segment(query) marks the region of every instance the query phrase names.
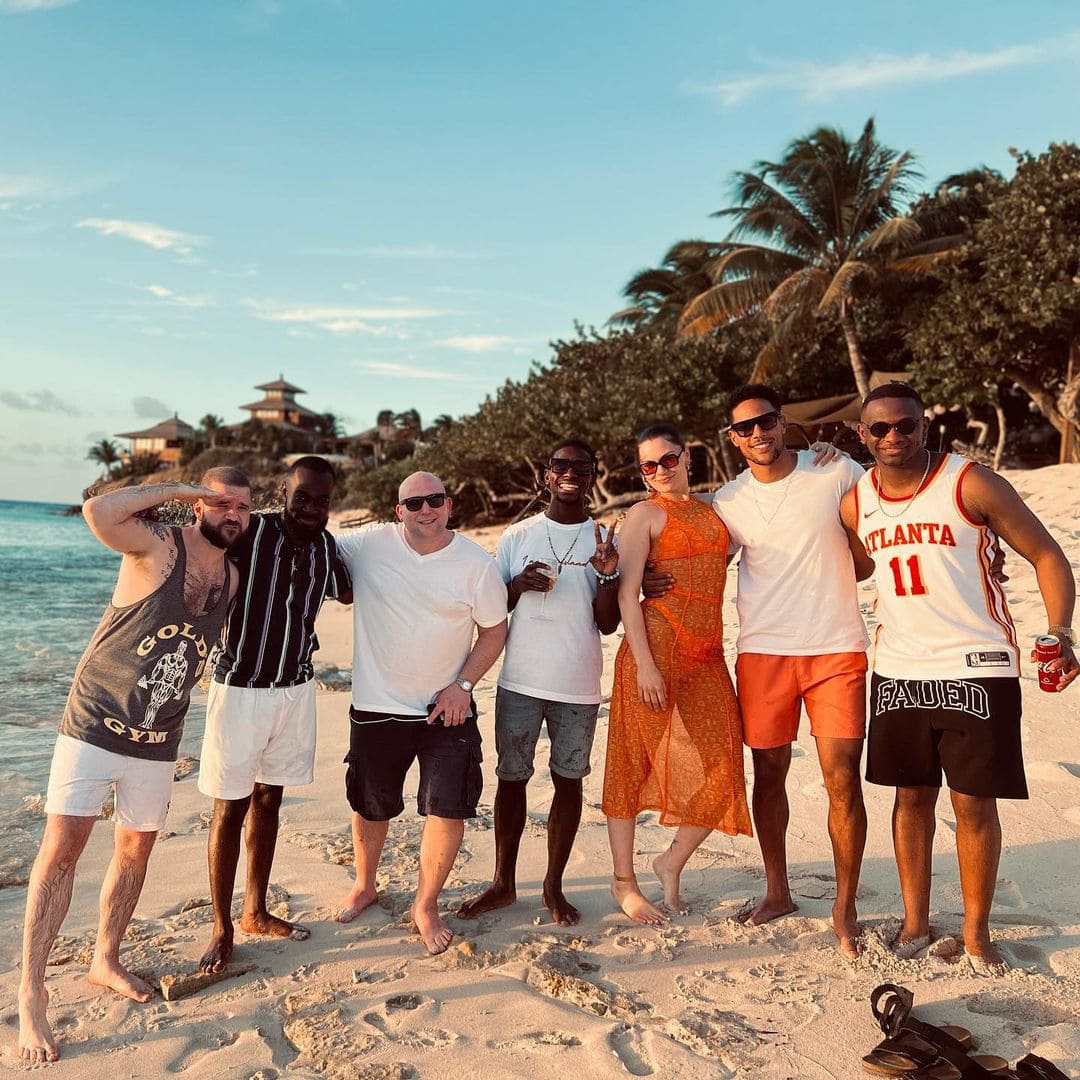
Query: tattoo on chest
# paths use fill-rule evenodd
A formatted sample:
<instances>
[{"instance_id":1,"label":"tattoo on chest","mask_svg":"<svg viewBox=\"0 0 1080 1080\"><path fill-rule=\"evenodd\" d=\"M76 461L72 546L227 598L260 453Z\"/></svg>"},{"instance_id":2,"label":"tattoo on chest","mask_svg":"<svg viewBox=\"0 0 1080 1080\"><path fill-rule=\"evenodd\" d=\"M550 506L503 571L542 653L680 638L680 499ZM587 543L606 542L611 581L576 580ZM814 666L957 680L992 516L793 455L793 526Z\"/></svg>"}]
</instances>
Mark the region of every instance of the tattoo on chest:
<instances>
[{"instance_id":1,"label":"tattoo on chest","mask_svg":"<svg viewBox=\"0 0 1080 1080\"><path fill-rule=\"evenodd\" d=\"M208 614L213 611L219 600L223 589L223 582L215 577L198 573L188 569L185 574L184 588L185 604L187 611L198 614Z\"/></svg>"},{"instance_id":2,"label":"tattoo on chest","mask_svg":"<svg viewBox=\"0 0 1080 1080\"><path fill-rule=\"evenodd\" d=\"M175 566L177 559L177 549L174 547L169 550L166 564L162 571L162 576L165 580L169 578Z\"/></svg>"}]
</instances>

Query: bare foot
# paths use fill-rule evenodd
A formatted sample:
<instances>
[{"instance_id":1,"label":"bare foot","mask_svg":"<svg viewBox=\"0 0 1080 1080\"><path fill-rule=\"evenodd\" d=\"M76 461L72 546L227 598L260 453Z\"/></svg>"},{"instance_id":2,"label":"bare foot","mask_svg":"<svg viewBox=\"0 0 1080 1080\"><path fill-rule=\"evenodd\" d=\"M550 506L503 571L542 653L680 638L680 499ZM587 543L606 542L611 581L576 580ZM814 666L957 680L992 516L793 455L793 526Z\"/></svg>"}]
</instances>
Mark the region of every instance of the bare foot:
<instances>
[{"instance_id":1,"label":"bare foot","mask_svg":"<svg viewBox=\"0 0 1080 1080\"><path fill-rule=\"evenodd\" d=\"M759 926L773 920L793 913L798 910L798 906L788 897L778 901L766 896L746 913L738 917L739 921L750 926Z\"/></svg>"},{"instance_id":2,"label":"bare foot","mask_svg":"<svg viewBox=\"0 0 1080 1080\"><path fill-rule=\"evenodd\" d=\"M992 941L988 933L984 932L978 932L971 935L964 934L965 950L975 974L995 976L1003 974L1009 966L1005 958L998 947Z\"/></svg>"},{"instance_id":3,"label":"bare foot","mask_svg":"<svg viewBox=\"0 0 1080 1080\"><path fill-rule=\"evenodd\" d=\"M553 920L558 926L570 926L577 925L580 920L580 911L567 900L560 887L545 884L543 888L543 901Z\"/></svg>"},{"instance_id":4,"label":"bare foot","mask_svg":"<svg viewBox=\"0 0 1080 1080\"><path fill-rule=\"evenodd\" d=\"M668 916L660 909L646 899L638 887L636 881L626 882L614 878L610 887L612 896L621 909L632 921L647 925L662 925L668 922Z\"/></svg>"},{"instance_id":5,"label":"bare foot","mask_svg":"<svg viewBox=\"0 0 1080 1080\"><path fill-rule=\"evenodd\" d=\"M692 907L682 902L680 894L680 874L671 866L670 848L655 857L652 863L653 871L661 882L664 894L663 907L670 914L685 915L690 913Z\"/></svg>"},{"instance_id":6,"label":"bare foot","mask_svg":"<svg viewBox=\"0 0 1080 1080\"><path fill-rule=\"evenodd\" d=\"M266 913L259 913L251 914L245 913L240 920L240 927L246 933L263 936L282 938L291 938L298 941L307 940L310 936L310 931L306 928L297 924L291 923Z\"/></svg>"},{"instance_id":7,"label":"bare foot","mask_svg":"<svg viewBox=\"0 0 1080 1080\"><path fill-rule=\"evenodd\" d=\"M93 984L108 988L127 998L137 1002L147 1002L155 996L155 990L148 982L130 973L117 962L95 957L91 964L88 974L88 981Z\"/></svg>"},{"instance_id":8,"label":"bare foot","mask_svg":"<svg viewBox=\"0 0 1080 1080\"><path fill-rule=\"evenodd\" d=\"M19 994L19 1053L21 1060L33 1065L57 1061L60 1055L51 1027L47 1020L46 1014L49 997L48 993L43 987L37 994L27 995Z\"/></svg>"},{"instance_id":9,"label":"bare foot","mask_svg":"<svg viewBox=\"0 0 1080 1080\"><path fill-rule=\"evenodd\" d=\"M851 959L857 959L860 954L860 944L862 937L862 929L854 912L844 912L839 910L834 906L832 913L833 928L837 937L841 954Z\"/></svg>"},{"instance_id":10,"label":"bare foot","mask_svg":"<svg viewBox=\"0 0 1080 1080\"><path fill-rule=\"evenodd\" d=\"M474 918L485 912L509 906L516 902L516 891L514 887L495 883L476 898L461 905L457 912L458 917L467 919Z\"/></svg>"},{"instance_id":11,"label":"bare foot","mask_svg":"<svg viewBox=\"0 0 1080 1080\"><path fill-rule=\"evenodd\" d=\"M210 941L208 948L199 961L199 968L203 971L217 973L223 971L233 954L233 933L231 924L227 930L215 931Z\"/></svg>"},{"instance_id":12,"label":"bare foot","mask_svg":"<svg viewBox=\"0 0 1080 1080\"><path fill-rule=\"evenodd\" d=\"M376 901L377 897L377 891L356 885L350 892L340 909L334 917L336 922L344 924L353 921L359 914Z\"/></svg>"},{"instance_id":13,"label":"bare foot","mask_svg":"<svg viewBox=\"0 0 1080 1080\"><path fill-rule=\"evenodd\" d=\"M911 933L902 929L892 944L892 951L900 959L906 960L912 958L930 945L932 939L930 933Z\"/></svg>"},{"instance_id":14,"label":"bare foot","mask_svg":"<svg viewBox=\"0 0 1080 1080\"><path fill-rule=\"evenodd\" d=\"M427 950L430 955L438 955L446 951L453 939L454 935L452 930L439 913L437 909L425 909L414 906L411 911L414 927L422 939Z\"/></svg>"}]
</instances>

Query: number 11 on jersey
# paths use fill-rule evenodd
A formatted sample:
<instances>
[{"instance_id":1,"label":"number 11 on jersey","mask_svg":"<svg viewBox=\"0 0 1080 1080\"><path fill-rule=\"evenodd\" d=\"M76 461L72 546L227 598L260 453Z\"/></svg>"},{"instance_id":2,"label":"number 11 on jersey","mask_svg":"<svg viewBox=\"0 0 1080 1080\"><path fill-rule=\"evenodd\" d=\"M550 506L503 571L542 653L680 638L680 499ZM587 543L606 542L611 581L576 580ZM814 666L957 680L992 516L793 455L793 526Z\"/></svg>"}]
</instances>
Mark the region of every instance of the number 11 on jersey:
<instances>
[{"instance_id":1,"label":"number 11 on jersey","mask_svg":"<svg viewBox=\"0 0 1080 1080\"><path fill-rule=\"evenodd\" d=\"M926 595L928 591L922 579L919 558L916 554L906 558L906 563L910 584L905 583L903 571L903 564L900 557L895 557L889 561L889 566L892 572L897 596L915 596Z\"/></svg>"}]
</instances>

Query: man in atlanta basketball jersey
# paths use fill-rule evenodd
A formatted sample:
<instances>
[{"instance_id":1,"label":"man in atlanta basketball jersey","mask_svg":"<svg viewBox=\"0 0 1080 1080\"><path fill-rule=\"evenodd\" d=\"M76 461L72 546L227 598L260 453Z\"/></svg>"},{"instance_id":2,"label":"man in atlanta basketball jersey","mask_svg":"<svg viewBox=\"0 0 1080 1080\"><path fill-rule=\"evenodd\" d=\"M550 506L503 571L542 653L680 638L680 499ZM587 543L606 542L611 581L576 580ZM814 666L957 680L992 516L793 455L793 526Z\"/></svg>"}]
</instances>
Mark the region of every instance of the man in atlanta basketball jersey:
<instances>
[{"instance_id":1,"label":"man in atlanta basketball jersey","mask_svg":"<svg viewBox=\"0 0 1080 1080\"><path fill-rule=\"evenodd\" d=\"M920 397L906 384L892 383L873 390L863 402L859 434L877 464L843 499L840 516L875 562L878 626L872 667L867 781L896 788L893 835L905 915L896 946L901 955L911 956L930 941L929 913L935 808L944 771L956 820L956 842L964 909L964 945L971 960L980 967L1001 965L1002 957L990 938L989 921L1001 848L997 798L1027 798L1020 734L1020 648L1001 586L992 577L991 564L1001 539L1035 567L1050 631L1062 640L1060 690L1078 675L1071 624L1076 590L1065 554L1006 480L958 455L930 452L924 443L928 425Z\"/></svg>"}]
</instances>

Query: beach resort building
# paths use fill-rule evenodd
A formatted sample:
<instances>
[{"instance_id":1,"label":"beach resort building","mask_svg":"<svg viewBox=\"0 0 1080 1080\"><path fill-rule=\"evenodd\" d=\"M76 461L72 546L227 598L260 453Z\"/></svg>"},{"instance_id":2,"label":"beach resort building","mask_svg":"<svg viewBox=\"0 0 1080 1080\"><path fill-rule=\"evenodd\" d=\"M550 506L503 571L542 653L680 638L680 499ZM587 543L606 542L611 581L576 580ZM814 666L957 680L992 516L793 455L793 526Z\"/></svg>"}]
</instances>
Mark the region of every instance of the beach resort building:
<instances>
[{"instance_id":1,"label":"beach resort building","mask_svg":"<svg viewBox=\"0 0 1080 1080\"><path fill-rule=\"evenodd\" d=\"M117 434L118 438L130 439L130 448L120 454L122 462L134 457L147 456L154 456L163 464L176 464L180 460L183 443L195 435L195 429L175 415L171 418L164 420L150 428L144 430Z\"/></svg>"}]
</instances>

